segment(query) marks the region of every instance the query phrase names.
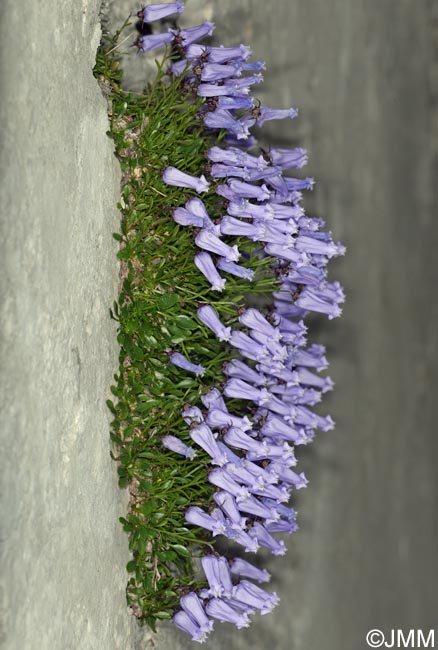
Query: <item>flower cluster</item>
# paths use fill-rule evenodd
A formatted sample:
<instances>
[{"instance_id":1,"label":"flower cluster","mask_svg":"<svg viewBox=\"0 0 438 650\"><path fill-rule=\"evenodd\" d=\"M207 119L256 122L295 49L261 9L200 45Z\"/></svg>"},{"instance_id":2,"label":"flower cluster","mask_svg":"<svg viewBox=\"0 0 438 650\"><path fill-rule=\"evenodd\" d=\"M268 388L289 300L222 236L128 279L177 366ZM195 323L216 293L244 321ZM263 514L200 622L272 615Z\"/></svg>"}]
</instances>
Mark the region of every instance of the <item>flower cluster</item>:
<instances>
[{"instance_id":1,"label":"flower cluster","mask_svg":"<svg viewBox=\"0 0 438 650\"><path fill-rule=\"evenodd\" d=\"M302 168L308 160L304 149L273 149L255 154L256 141L249 129L274 119L293 119L298 115L296 109L275 109L257 105L250 95L250 87L262 81L263 61L249 62L251 51L247 46L210 47L197 42L213 32L214 24L207 22L189 29L176 29L140 37L136 45L144 52L169 44L177 54L170 65L170 74L182 78L191 92L204 100L198 116L207 130L225 130L224 145L210 147L204 176L197 177L170 166L163 173L165 183L201 194L215 192L225 209L220 220L212 220L202 199L195 196L173 211L173 218L180 226L194 229L195 264L215 293L223 291L229 274L253 282L255 271L240 263L242 255L232 238L246 238L258 246L258 255L272 259L271 269L280 283L267 307L241 309L236 328L224 324L211 304L202 305L197 312L198 319L232 350L232 358L224 368L226 380L221 390L214 388L202 397L202 405L186 405L182 414L194 444L204 450L212 461L207 480L217 488L210 511L192 505L185 514L187 522L210 532L213 537L221 535L242 546L244 552L255 553L261 545L277 556L286 553L285 544L274 537L277 532L293 533L297 528L295 510L287 505L292 491L307 486L305 474L295 472L294 446L310 443L316 428L327 432L334 424L330 416L323 417L310 410L333 385L330 378L318 375L328 365L322 345L307 345L305 318L310 311L328 315L329 319L340 315L344 295L340 283L327 281L327 262L346 251L324 228L324 220L306 215L301 205L302 191L313 188L313 179L291 177L288 171ZM238 557L231 562L222 557L207 554L201 561L209 588L183 595L180 610L174 615L174 623L201 643L213 627L213 619L232 622L239 628L249 625L249 615L257 610L266 614L279 602L275 593L268 593L246 578L264 583L270 575ZM183 11L182 2L146 6L138 15L148 23ZM163 446L192 460L197 451L172 435L163 437ZM172 352L171 363L200 377L206 370L177 352ZM236 415L226 401L239 400L242 411Z\"/></svg>"}]
</instances>

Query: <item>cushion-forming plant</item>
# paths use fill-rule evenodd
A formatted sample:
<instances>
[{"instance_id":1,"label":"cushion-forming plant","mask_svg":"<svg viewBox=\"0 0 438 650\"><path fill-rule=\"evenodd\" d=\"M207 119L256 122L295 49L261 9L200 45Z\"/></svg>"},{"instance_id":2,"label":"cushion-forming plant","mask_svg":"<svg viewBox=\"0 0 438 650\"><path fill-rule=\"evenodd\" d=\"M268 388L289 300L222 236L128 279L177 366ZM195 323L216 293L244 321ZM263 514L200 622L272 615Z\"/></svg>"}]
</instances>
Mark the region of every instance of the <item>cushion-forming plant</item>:
<instances>
[{"instance_id":1,"label":"cushion-forming plant","mask_svg":"<svg viewBox=\"0 0 438 650\"><path fill-rule=\"evenodd\" d=\"M333 385L330 378L318 374L328 366L323 345L308 344L305 319L312 311L333 318L340 315L344 295L339 282L327 280L327 261L344 253L344 246L334 242L322 219L308 216L301 205L303 190L312 190L314 179L289 175L307 163L305 149L260 148L251 130L269 120L295 119L297 109L271 109L252 99L251 88L262 81L263 61L251 62L249 46L215 47L199 42L212 35L214 24L207 22L182 30L173 23L166 31L151 30L135 43L142 53L166 46L167 55L158 66L157 79L139 97L121 89L117 64L103 47L98 57L95 72L111 89L111 132L124 174L121 207L123 216L120 236L123 284L113 315L119 321L120 369L113 391L119 401L108 403L115 416L112 436L119 465L120 484L130 486L130 513L121 521L129 534L133 558L129 565L128 601L137 617L153 626L156 620L169 618L195 641L204 642L217 619L247 628L254 612L268 613L278 604L278 596L258 585L269 580L269 573L239 556L229 558L214 551L213 538L225 537L246 556L262 547L279 556L287 550L274 534L297 531L296 512L288 504L292 491L307 486L305 475L296 471L295 447L311 443L316 428L328 432L334 424L330 416L319 415L311 409ZM183 2L147 5L137 14L143 24L164 23L184 10Z\"/></svg>"}]
</instances>

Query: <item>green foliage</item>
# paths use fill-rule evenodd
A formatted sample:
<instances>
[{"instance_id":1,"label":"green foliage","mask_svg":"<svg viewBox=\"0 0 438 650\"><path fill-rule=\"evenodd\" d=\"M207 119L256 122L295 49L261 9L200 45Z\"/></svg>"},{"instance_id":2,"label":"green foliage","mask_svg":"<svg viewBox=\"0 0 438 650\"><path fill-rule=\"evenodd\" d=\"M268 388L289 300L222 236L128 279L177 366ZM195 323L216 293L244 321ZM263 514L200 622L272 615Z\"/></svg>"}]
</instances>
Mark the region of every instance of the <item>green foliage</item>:
<instances>
[{"instance_id":1,"label":"green foliage","mask_svg":"<svg viewBox=\"0 0 438 650\"><path fill-rule=\"evenodd\" d=\"M112 38L106 36L98 53L94 73L109 98L110 134L122 169L122 187L119 207L122 215L120 232L113 235L120 244L121 281L120 294L110 313L119 324L120 366L111 390L116 399L107 403L114 417L112 424L113 457L118 463L119 485L130 490L129 512L120 521L128 534L132 559L127 566L129 577L127 597L135 615L154 629L155 621L171 617L182 595L198 584L192 562L210 542L202 530L186 526L184 511L192 504L208 510L211 506L214 488L207 480L209 459L201 449L192 461L165 449L160 439L169 432L190 445L189 431L181 416L184 404L201 405L200 396L223 383L222 364L231 358L230 351L196 318L196 308L202 304L213 304L226 326L235 324L249 283L229 275L223 294L212 292L207 281L193 264L195 230L178 226L172 219L171 211L196 193L167 186L160 175L169 164L197 176L207 171L206 149L221 140L207 136L197 115L201 102L177 80L168 78L159 63L155 80L140 96L120 88L121 74L115 52L121 31ZM272 275L266 273L267 262L257 256L252 243L243 240L237 242L241 250L248 254L248 265L256 271L255 292L274 290ZM193 377L169 363L168 357L176 349L192 360L203 365L207 370L202 378ZM219 197L212 191L202 197L212 218L220 218L224 209Z\"/></svg>"}]
</instances>

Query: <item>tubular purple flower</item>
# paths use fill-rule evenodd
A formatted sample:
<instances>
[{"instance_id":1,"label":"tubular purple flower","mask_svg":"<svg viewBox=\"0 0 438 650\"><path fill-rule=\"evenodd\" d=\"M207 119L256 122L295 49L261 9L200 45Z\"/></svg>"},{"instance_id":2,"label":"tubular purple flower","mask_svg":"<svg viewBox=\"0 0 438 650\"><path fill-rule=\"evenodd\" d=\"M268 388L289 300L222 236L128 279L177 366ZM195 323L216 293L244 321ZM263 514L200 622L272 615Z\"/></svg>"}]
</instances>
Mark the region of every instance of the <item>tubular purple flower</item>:
<instances>
[{"instance_id":1,"label":"tubular purple flower","mask_svg":"<svg viewBox=\"0 0 438 650\"><path fill-rule=\"evenodd\" d=\"M284 180L289 191L312 190L314 186L314 179L309 177L302 179L293 178L289 177L284 177Z\"/></svg>"},{"instance_id":2,"label":"tubular purple flower","mask_svg":"<svg viewBox=\"0 0 438 650\"><path fill-rule=\"evenodd\" d=\"M234 558L230 568L231 572L236 575L250 578L256 580L260 583L269 582L271 578L270 573L265 569L260 569L247 561L241 558Z\"/></svg>"},{"instance_id":3,"label":"tubular purple flower","mask_svg":"<svg viewBox=\"0 0 438 650\"><path fill-rule=\"evenodd\" d=\"M225 80L224 85L233 91L242 92L249 93L249 87L254 84L258 84L262 82L263 78L262 74L256 72L256 74L238 79L229 79Z\"/></svg>"},{"instance_id":4,"label":"tubular purple flower","mask_svg":"<svg viewBox=\"0 0 438 650\"><path fill-rule=\"evenodd\" d=\"M293 119L297 117L298 113L297 109L293 108L287 109L274 109L263 106L259 108L260 114L257 118L257 122L258 126L262 126L265 122L270 120L285 119Z\"/></svg>"},{"instance_id":5,"label":"tubular purple flower","mask_svg":"<svg viewBox=\"0 0 438 650\"><path fill-rule=\"evenodd\" d=\"M295 442L299 439L300 435L299 431L289 425L281 418L277 416L269 415L264 424L260 430L262 434L271 437L275 437L293 442Z\"/></svg>"},{"instance_id":6,"label":"tubular purple flower","mask_svg":"<svg viewBox=\"0 0 438 650\"><path fill-rule=\"evenodd\" d=\"M227 598L231 597L233 589L233 586L230 571L227 560L223 557L218 557L218 568L219 578L224 588L224 593L223 595Z\"/></svg>"},{"instance_id":7,"label":"tubular purple flower","mask_svg":"<svg viewBox=\"0 0 438 650\"><path fill-rule=\"evenodd\" d=\"M221 46L208 48L208 58L209 62L218 63L224 63L228 61L235 60L240 60L246 61L251 55L251 49L247 46L241 44L240 46L232 47L227 47Z\"/></svg>"},{"instance_id":8,"label":"tubular purple flower","mask_svg":"<svg viewBox=\"0 0 438 650\"><path fill-rule=\"evenodd\" d=\"M206 63L203 67L201 73L201 80L205 82L214 82L223 80L223 79L235 76L240 76L242 70L242 66L243 65L236 61L228 64Z\"/></svg>"},{"instance_id":9,"label":"tubular purple flower","mask_svg":"<svg viewBox=\"0 0 438 650\"><path fill-rule=\"evenodd\" d=\"M203 219L191 213L186 209L182 207L178 207L174 210L173 217L174 221L178 224L183 226L187 226L192 225L202 229L204 223Z\"/></svg>"},{"instance_id":10,"label":"tubular purple flower","mask_svg":"<svg viewBox=\"0 0 438 650\"><path fill-rule=\"evenodd\" d=\"M306 264L307 262L307 256L294 250L290 248L286 245L281 245L272 243L268 243L264 248L265 252L269 255L280 258L288 260L296 264L298 268Z\"/></svg>"},{"instance_id":11,"label":"tubular purple flower","mask_svg":"<svg viewBox=\"0 0 438 650\"><path fill-rule=\"evenodd\" d=\"M210 231L217 236L221 235L220 234L220 226L213 223L210 217L202 200L198 197L195 197L186 202L186 208L189 212L203 220L203 225L204 229Z\"/></svg>"},{"instance_id":12,"label":"tubular purple flower","mask_svg":"<svg viewBox=\"0 0 438 650\"><path fill-rule=\"evenodd\" d=\"M247 400L254 401L256 404L262 397L262 391L240 379L232 378L227 381L224 387L224 395L228 397Z\"/></svg>"},{"instance_id":13,"label":"tubular purple flower","mask_svg":"<svg viewBox=\"0 0 438 650\"><path fill-rule=\"evenodd\" d=\"M180 609L174 616L172 620L175 625L184 632L191 636L191 640L201 643L205 642L207 637L207 633L202 631L199 625L195 622L193 618L187 614L188 613Z\"/></svg>"},{"instance_id":14,"label":"tubular purple flower","mask_svg":"<svg viewBox=\"0 0 438 650\"><path fill-rule=\"evenodd\" d=\"M137 14L138 17L142 19L144 23L150 23L159 20L176 13L181 14L184 10L184 4L178 0L176 2L159 4L151 4L141 9Z\"/></svg>"},{"instance_id":15,"label":"tubular purple flower","mask_svg":"<svg viewBox=\"0 0 438 650\"><path fill-rule=\"evenodd\" d=\"M256 538L259 543L263 546L270 550L272 554L277 555L284 555L287 549L286 548L283 541L279 541L272 537L272 536L259 522L255 522L249 533L250 536Z\"/></svg>"},{"instance_id":16,"label":"tubular purple flower","mask_svg":"<svg viewBox=\"0 0 438 650\"><path fill-rule=\"evenodd\" d=\"M291 363L298 366L311 367L315 368L319 371L324 370L329 366L325 354L325 350L324 346L314 344L305 350L303 349L298 349L294 350L290 358Z\"/></svg>"},{"instance_id":17,"label":"tubular purple flower","mask_svg":"<svg viewBox=\"0 0 438 650\"><path fill-rule=\"evenodd\" d=\"M239 140L247 138L249 136L249 132L247 126L233 116L227 109L218 108L214 111L206 113L203 121L206 126L213 129L225 129L234 133Z\"/></svg>"},{"instance_id":18,"label":"tubular purple flower","mask_svg":"<svg viewBox=\"0 0 438 650\"><path fill-rule=\"evenodd\" d=\"M211 167L211 176L214 178L220 178L237 177L245 179L248 179L248 173L246 168L237 166L220 163L214 163Z\"/></svg>"},{"instance_id":19,"label":"tubular purple flower","mask_svg":"<svg viewBox=\"0 0 438 650\"><path fill-rule=\"evenodd\" d=\"M190 372L192 372L197 376L201 376L205 373L205 369L201 365L197 365L192 363L188 360L181 354L175 351L169 358L169 360L172 364Z\"/></svg>"},{"instance_id":20,"label":"tubular purple flower","mask_svg":"<svg viewBox=\"0 0 438 650\"><path fill-rule=\"evenodd\" d=\"M204 175L199 178L181 171L171 165L164 170L163 179L166 184L174 186L192 189L199 193L202 193L208 191L209 185Z\"/></svg>"},{"instance_id":21,"label":"tubular purple flower","mask_svg":"<svg viewBox=\"0 0 438 650\"><path fill-rule=\"evenodd\" d=\"M258 453L262 453L262 443L253 439L240 429L236 427L232 427L225 433L224 438L225 442L233 447L251 452Z\"/></svg>"},{"instance_id":22,"label":"tubular purple flower","mask_svg":"<svg viewBox=\"0 0 438 650\"><path fill-rule=\"evenodd\" d=\"M296 239L295 243L297 250L305 252L309 254L325 255L330 258L337 255L337 249L335 244L331 241L322 241L314 237L308 236L304 236L300 234Z\"/></svg>"},{"instance_id":23,"label":"tubular purple flower","mask_svg":"<svg viewBox=\"0 0 438 650\"><path fill-rule=\"evenodd\" d=\"M209 585L209 595L213 597L221 597L224 593L225 589L220 577L219 568L219 560L213 555L207 555L201 558L201 563Z\"/></svg>"},{"instance_id":24,"label":"tubular purple flower","mask_svg":"<svg viewBox=\"0 0 438 650\"><path fill-rule=\"evenodd\" d=\"M197 88L197 95L201 97L218 97L222 96L237 97L243 97L247 95L247 91L246 93L245 90L237 89L233 90L230 86L212 84L206 83L201 83Z\"/></svg>"},{"instance_id":25,"label":"tubular purple flower","mask_svg":"<svg viewBox=\"0 0 438 650\"><path fill-rule=\"evenodd\" d=\"M237 261L241 257L237 246L229 246L223 242L214 234L204 229L196 236L195 241L196 245L201 248L221 256L230 262Z\"/></svg>"},{"instance_id":26,"label":"tubular purple flower","mask_svg":"<svg viewBox=\"0 0 438 650\"><path fill-rule=\"evenodd\" d=\"M184 420L189 426L193 424L199 424L203 422L204 418L200 409L194 405L190 407L182 410L182 416Z\"/></svg>"},{"instance_id":27,"label":"tubular purple flower","mask_svg":"<svg viewBox=\"0 0 438 650\"><path fill-rule=\"evenodd\" d=\"M307 164L308 159L306 150L302 148L284 149L274 148L269 151L269 155L274 165L280 166L283 170L295 168L301 168Z\"/></svg>"},{"instance_id":28,"label":"tubular purple flower","mask_svg":"<svg viewBox=\"0 0 438 650\"><path fill-rule=\"evenodd\" d=\"M221 291L225 288L226 280L221 277L217 270L211 257L208 253L203 252L195 255L194 262L197 267L206 278L211 285L211 289L217 291Z\"/></svg>"},{"instance_id":29,"label":"tubular purple flower","mask_svg":"<svg viewBox=\"0 0 438 650\"><path fill-rule=\"evenodd\" d=\"M271 512L270 508L263 503L257 498L252 495L246 499L241 499L238 503L239 510L253 515L259 517L263 519L267 519L271 517Z\"/></svg>"},{"instance_id":30,"label":"tubular purple flower","mask_svg":"<svg viewBox=\"0 0 438 650\"><path fill-rule=\"evenodd\" d=\"M213 598L207 603L206 608L208 615L223 622L229 622L235 624L238 629L248 627L250 623L247 613L240 613L234 609L223 600L217 598Z\"/></svg>"},{"instance_id":31,"label":"tubular purple flower","mask_svg":"<svg viewBox=\"0 0 438 650\"><path fill-rule=\"evenodd\" d=\"M259 610L262 615L271 612L274 607L278 604L279 600L275 592L269 594L262 589L251 583L243 579L233 590L233 598Z\"/></svg>"},{"instance_id":32,"label":"tubular purple flower","mask_svg":"<svg viewBox=\"0 0 438 650\"><path fill-rule=\"evenodd\" d=\"M238 504L243 500L250 498L250 491L245 487L240 485L223 469L215 469L209 473L208 478L209 482L232 494L235 497Z\"/></svg>"},{"instance_id":33,"label":"tubular purple flower","mask_svg":"<svg viewBox=\"0 0 438 650\"><path fill-rule=\"evenodd\" d=\"M295 521L297 513L294 509L287 506L283 504L279 504L271 499L267 498L263 498L262 501L266 507L270 508L281 516L281 518L285 519L290 522ZM278 521L278 519L275 520Z\"/></svg>"},{"instance_id":34,"label":"tubular purple flower","mask_svg":"<svg viewBox=\"0 0 438 650\"><path fill-rule=\"evenodd\" d=\"M217 266L220 270L231 274L232 275L251 281L253 281L255 274L254 270L244 267L233 262L228 262L225 258L221 257L217 260Z\"/></svg>"},{"instance_id":35,"label":"tubular purple flower","mask_svg":"<svg viewBox=\"0 0 438 650\"><path fill-rule=\"evenodd\" d=\"M193 441L201 447L212 459L212 463L221 466L225 465L227 462L227 458L221 451L210 428L205 423L191 429L189 434Z\"/></svg>"},{"instance_id":36,"label":"tubular purple flower","mask_svg":"<svg viewBox=\"0 0 438 650\"><path fill-rule=\"evenodd\" d=\"M197 314L202 323L208 327L216 336L220 341L229 341L231 334L231 327L225 327L222 322L221 322L217 313L213 307L209 305L204 305L197 310Z\"/></svg>"},{"instance_id":37,"label":"tubular purple flower","mask_svg":"<svg viewBox=\"0 0 438 650\"><path fill-rule=\"evenodd\" d=\"M206 614L203 606L199 598L196 593L192 592L181 597L180 602L182 607L191 618L193 618L203 633L209 634L213 628L213 621L209 620Z\"/></svg>"},{"instance_id":38,"label":"tubular purple flower","mask_svg":"<svg viewBox=\"0 0 438 650\"><path fill-rule=\"evenodd\" d=\"M182 40L182 44L186 47L199 40L206 36L211 36L213 32L215 27L214 23L207 21L197 26L181 30L178 35Z\"/></svg>"},{"instance_id":39,"label":"tubular purple flower","mask_svg":"<svg viewBox=\"0 0 438 650\"><path fill-rule=\"evenodd\" d=\"M233 192L238 196L244 198L254 198L259 201L263 201L268 200L271 194L266 185L257 186L252 184L237 180L229 180L228 185Z\"/></svg>"},{"instance_id":40,"label":"tubular purple flower","mask_svg":"<svg viewBox=\"0 0 438 650\"><path fill-rule=\"evenodd\" d=\"M177 61L172 62L169 69L172 74L177 77L182 76L185 72L187 77L190 76L188 72L191 72L191 78L195 79L192 72L192 67L190 63L187 59L182 59Z\"/></svg>"},{"instance_id":41,"label":"tubular purple flower","mask_svg":"<svg viewBox=\"0 0 438 650\"><path fill-rule=\"evenodd\" d=\"M190 506L185 513L185 518L188 523L206 529L212 533L213 537L221 534L226 535L226 528L224 524L205 512L200 508L196 506Z\"/></svg>"},{"instance_id":42,"label":"tubular purple flower","mask_svg":"<svg viewBox=\"0 0 438 650\"><path fill-rule=\"evenodd\" d=\"M223 371L227 376L241 379L246 382L249 382L257 386L262 386L266 384L267 380L263 374L257 372L246 364L238 359L233 359L224 367Z\"/></svg>"},{"instance_id":43,"label":"tubular purple flower","mask_svg":"<svg viewBox=\"0 0 438 650\"><path fill-rule=\"evenodd\" d=\"M272 326L258 309L250 308L244 311L239 317L239 321L244 325L252 329L260 332L271 338L274 341L279 341L281 337L280 331Z\"/></svg>"},{"instance_id":44,"label":"tubular purple flower","mask_svg":"<svg viewBox=\"0 0 438 650\"><path fill-rule=\"evenodd\" d=\"M206 394L201 396L201 400L204 406L209 409L212 408L218 408L226 411L227 409L226 405L221 392L216 388L212 388Z\"/></svg>"},{"instance_id":45,"label":"tubular purple flower","mask_svg":"<svg viewBox=\"0 0 438 650\"><path fill-rule=\"evenodd\" d=\"M254 241L261 241L265 233L265 228L261 222L258 224L252 224L226 215L222 220L221 225L221 233L226 235L245 236Z\"/></svg>"},{"instance_id":46,"label":"tubular purple flower","mask_svg":"<svg viewBox=\"0 0 438 650\"><path fill-rule=\"evenodd\" d=\"M254 101L252 97L246 95L240 96L234 96L220 95L217 100L217 109L238 110L248 110L254 107Z\"/></svg>"},{"instance_id":47,"label":"tubular purple flower","mask_svg":"<svg viewBox=\"0 0 438 650\"><path fill-rule=\"evenodd\" d=\"M265 525L266 529L270 534L275 533L283 533L292 534L300 528L296 522L292 522L281 520L277 522L266 523Z\"/></svg>"},{"instance_id":48,"label":"tubular purple flower","mask_svg":"<svg viewBox=\"0 0 438 650\"><path fill-rule=\"evenodd\" d=\"M206 421L211 428L225 428L231 426L237 426L245 431L252 428L252 424L246 416L242 418L231 414L226 411L217 408L213 408L209 410Z\"/></svg>"},{"instance_id":49,"label":"tubular purple flower","mask_svg":"<svg viewBox=\"0 0 438 650\"><path fill-rule=\"evenodd\" d=\"M299 296L295 304L299 307L306 310L326 314L330 320L341 315L343 310L337 305L323 300L307 287Z\"/></svg>"},{"instance_id":50,"label":"tubular purple flower","mask_svg":"<svg viewBox=\"0 0 438 650\"><path fill-rule=\"evenodd\" d=\"M136 44L140 51L145 52L162 47L173 42L175 37L171 30L167 31L169 32L164 33L141 36L137 39Z\"/></svg>"},{"instance_id":51,"label":"tubular purple flower","mask_svg":"<svg viewBox=\"0 0 438 650\"><path fill-rule=\"evenodd\" d=\"M274 218L274 212L270 203L266 204L255 205L244 199L239 202L231 201L227 209L229 214L233 216L255 219L259 219L265 222L270 221Z\"/></svg>"},{"instance_id":52,"label":"tubular purple flower","mask_svg":"<svg viewBox=\"0 0 438 650\"><path fill-rule=\"evenodd\" d=\"M241 514L237 506L235 498L230 493L223 491L214 493L213 497L216 503L230 520L232 522L231 527L235 530L239 530L244 531L246 528L246 523L247 519L241 516Z\"/></svg>"},{"instance_id":53,"label":"tubular purple flower","mask_svg":"<svg viewBox=\"0 0 438 650\"><path fill-rule=\"evenodd\" d=\"M196 455L196 451L192 448L188 446L179 439L171 435L167 435L162 438L162 442L163 446L172 451L179 454L191 459Z\"/></svg>"},{"instance_id":54,"label":"tubular purple flower","mask_svg":"<svg viewBox=\"0 0 438 650\"><path fill-rule=\"evenodd\" d=\"M306 385L315 386L321 389L323 393L333 389L334 384L330 378L331 377L320 377L310 371L304 367L300 367L295 369L296 370L300 383Z\"/></svg>"},{"instance_id":55,"label":"tubular purple flower","mask_svg":"<svg viewBox=\"0 0 438 650\"><path fill-rule=\"evenodd\" d=\"M308 483L304 473L298 474L289 468L285 468L281 463L272 462L269 469L277 474L279 478L283 481L288 483L294 486L294 488L298 490L307 487Z\"/></svg>"}]
</instances>

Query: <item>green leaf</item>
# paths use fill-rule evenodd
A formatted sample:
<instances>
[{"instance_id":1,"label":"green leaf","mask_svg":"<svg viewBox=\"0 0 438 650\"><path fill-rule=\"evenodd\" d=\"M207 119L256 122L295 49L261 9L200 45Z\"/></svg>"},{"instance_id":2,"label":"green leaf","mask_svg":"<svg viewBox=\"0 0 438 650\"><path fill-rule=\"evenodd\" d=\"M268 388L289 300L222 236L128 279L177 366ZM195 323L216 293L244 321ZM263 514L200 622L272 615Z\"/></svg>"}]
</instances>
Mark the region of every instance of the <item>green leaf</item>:
<instances>
[{"instance_id":1,"label":"green leaf","mask_svg":"<svg viewBox=\"0 0 438 650\"><path fill-rule=\"evenodd\" d=\"M176 317L176 324L180 327L190 330L196 329L198 326L196 322L190 318L184 315L181 315Z\"/></svg>"},{"instance_id":2,"label":"green leaf","mask_svg":"<svg viewBox=\"0 0 438 650\"><path fill-rule=\"evenodd\" d=\"M183 546L179 544L174 544L170 546L180 555L183 557L190 557L190 554L186 547Z\"/></svg>"},{"instance_id":3,"label":"green leaf","mask_svg":"<svg viewBox=\"0 0 438 650\"><path fill-rule=\"evenodd\" d=\"M175 305L178 301L178 296L173 293L169 293L171 294L164 294L158 297L157 302L157 304L161 310L166 310L170 308Z\"/></svg>"}]
</instances>

